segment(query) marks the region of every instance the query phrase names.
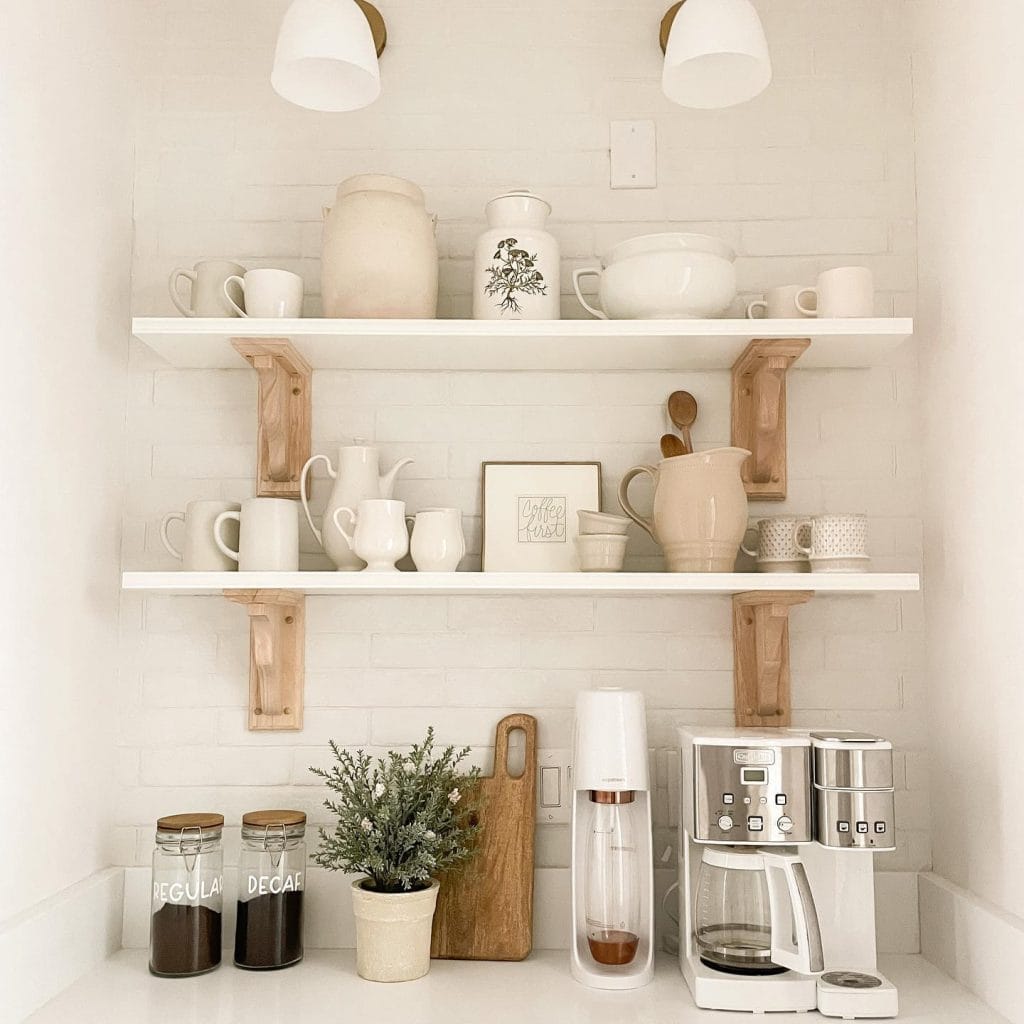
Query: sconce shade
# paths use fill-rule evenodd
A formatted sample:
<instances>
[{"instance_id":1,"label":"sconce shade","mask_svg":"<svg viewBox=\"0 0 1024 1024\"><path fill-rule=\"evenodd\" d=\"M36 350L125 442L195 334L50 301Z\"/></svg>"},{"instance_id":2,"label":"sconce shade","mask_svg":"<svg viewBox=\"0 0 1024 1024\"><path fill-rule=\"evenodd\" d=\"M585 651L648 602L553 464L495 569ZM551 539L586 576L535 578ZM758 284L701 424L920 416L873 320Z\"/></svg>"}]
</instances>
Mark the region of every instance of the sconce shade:
<instances>
[{"instance_id":1,"label":"sconce shade","mask_svg":"<svg viewBox=\"0 0 1024 1024\"><path fill-rule=\"evenodd\" d=\"M702 109L724 108L748 101L761 93L771 83L772 69L767 42L760 19L750 0L686 0L679 6L665 17L670 26L667 39L663 72L663 91L669 99L684 106Z\"/></svg>"},{"instance_id":2,"label":"sconce shade","mask_svg":"<svg viewBox=\"0 0 1024 1024\"><path fill-rule=\"evenodd\" d=\"M286 13L279 32L271 79L274 90L286 100L309 109L328 112L350 111L368 106L378 98L381 90L378 53L383 47L383 38L378 49L368 18L370 12L377 16L379 32L383 32L383 23L375 9L367 3L367 12L354 0L294 0Z\"/></svg>"}]
</instances>

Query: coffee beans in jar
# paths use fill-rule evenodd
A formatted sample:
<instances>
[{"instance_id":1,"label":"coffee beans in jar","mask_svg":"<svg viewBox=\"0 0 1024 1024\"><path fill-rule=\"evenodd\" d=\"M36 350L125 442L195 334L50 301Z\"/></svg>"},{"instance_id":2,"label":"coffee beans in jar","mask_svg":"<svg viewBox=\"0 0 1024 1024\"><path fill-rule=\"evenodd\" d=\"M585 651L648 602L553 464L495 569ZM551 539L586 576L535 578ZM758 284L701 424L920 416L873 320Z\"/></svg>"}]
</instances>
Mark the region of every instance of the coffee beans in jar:
<instances>
[{"instance_id":1,"label":"coffee beans in jar","mask_svg":"<svg viewBox=\"0 0 1024 1024\"><path fill-rule=\"evenodd\" d=\"M299 811L283 810L252 811L243 816L234 961L237 967L257 970L287 967L299 962L303 956L303 907L306 871L305 814Z\"/></svg>"},{"instance_id":2,"label":"coffee beans in jar","mask_svg":"<svg viewBox=\"0 0 1024 1024\"><path fill-rule=\"evenodd\" d=\"M168 977L186 977L204 973L217 967L221 959L223 896L223 856L221 843L224 820L222 814L192 813L167 816L158 820L152 871L152 907L149 968L153 974Z\"/></svg>"}]
</instances>

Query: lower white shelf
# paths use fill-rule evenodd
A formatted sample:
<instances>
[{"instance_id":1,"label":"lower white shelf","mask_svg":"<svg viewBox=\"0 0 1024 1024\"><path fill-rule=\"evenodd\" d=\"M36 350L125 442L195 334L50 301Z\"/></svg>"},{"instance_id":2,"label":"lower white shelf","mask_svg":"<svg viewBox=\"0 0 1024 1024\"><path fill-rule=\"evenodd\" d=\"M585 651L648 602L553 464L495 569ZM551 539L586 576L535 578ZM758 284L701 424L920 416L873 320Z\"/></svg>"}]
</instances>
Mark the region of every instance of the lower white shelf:
<instances>
[{"instance_id":1,"label":"lower white shelf","mask_svg":"<svg viewBox=\"0 0 1024 1024\"><path fill-rule=\"evenodd\" d=\"M391 595L482 596L563 594L580 596L608 594L628 595L733 594L757 591L807 591L817 593L913 592L920 589L920 575L912 573L815 574L703 573L512 573L481 572L449 573L249 572L128 572L123 572L122 587L126 590L195 595L216 594L226 590L270 589L291 590L311 595Z\"/></svg>"}]
</instances>

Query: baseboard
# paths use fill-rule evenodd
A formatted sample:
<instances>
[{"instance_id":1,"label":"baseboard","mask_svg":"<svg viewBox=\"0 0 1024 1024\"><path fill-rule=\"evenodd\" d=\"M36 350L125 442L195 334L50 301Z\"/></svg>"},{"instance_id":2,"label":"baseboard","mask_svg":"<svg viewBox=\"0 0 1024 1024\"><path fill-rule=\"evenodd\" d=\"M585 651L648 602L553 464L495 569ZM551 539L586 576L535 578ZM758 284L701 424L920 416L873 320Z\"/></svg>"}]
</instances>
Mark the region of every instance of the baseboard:
<instances>
[{"instance_id":1,"label":"baseboard","mask_svg":"<svg viewBox=\"0 0 1024 1024\"><path fill-rule=\"evenodd\" d=\"M348 886L353 876L340 875L311 866L308 873L309 888L315 890L317 898L306 901L305 945L311 949L353 948L355 943L355 929ZM878 947L880 953L916 953L920 951L917 898L917 874L912 872L877 872L876 877L876 904L878 920ZM565 868L538 868L535 873L534 926L534 947L538 949L568 949L569 870ZM141 948L147 946L150 914L149 869L139 867L126 870L124 910L124 946L131 948ZM661 908L662 895L675 878L675 870L655 870L656 924L659 936L669 924ZM225 901L224 937L226 946L233 940L235 906L230 896ZM236 892L236 869L225 868L225 893Z\"/></svg>"},{"instance_id":2,"label":"baseboard","mask_svg":"<svg viewBox=\"0 0 1024 1024\"><path fill-rule=\"evenodd\" d=\"M123 902L125 872L123 868L111 868L96 873L40 903L5 923L0 933L0 990L3 994L4 1020L21 1021L121 947L122 930L121 909Z\"/></svg>"},{"instance_id":3,"label":"baseboard","mask_svg":"<svg viewBox=\"0 0 1024 1024\"><path fill-rule=\"evenodd\" d=\"M919 878L922 953L927 959L983 1000L1013 1024L1024 1024L1024 989L1021 982L1021 965L1024 961L1024 921L933 873L924 873Z\"/></svg>"}]
</instances>

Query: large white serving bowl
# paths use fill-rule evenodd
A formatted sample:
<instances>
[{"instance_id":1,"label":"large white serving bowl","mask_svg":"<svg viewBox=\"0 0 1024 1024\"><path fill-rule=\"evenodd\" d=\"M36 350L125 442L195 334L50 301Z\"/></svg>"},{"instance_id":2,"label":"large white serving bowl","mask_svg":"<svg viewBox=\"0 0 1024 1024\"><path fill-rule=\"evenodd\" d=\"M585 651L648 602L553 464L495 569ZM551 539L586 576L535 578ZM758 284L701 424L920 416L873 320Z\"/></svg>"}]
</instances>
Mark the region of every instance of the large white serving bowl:
<instances>
[{"instance_id":1,"label":"large white serving bowl","mask_svg":"<svg viewBox=\"0 0 1024 1024\"><path fill-rule=\"evenodd\" d=\"M638 236L616 245L601 260L601 269L585 268L574 271L573 280L578 298L587 310L601 319L695 319L721 316L736 296L735 253L727 244L712 236L672 232ZM583 299L579 279L590 274L599 276L598 309Z\"/></svg>"}]
</instances>

